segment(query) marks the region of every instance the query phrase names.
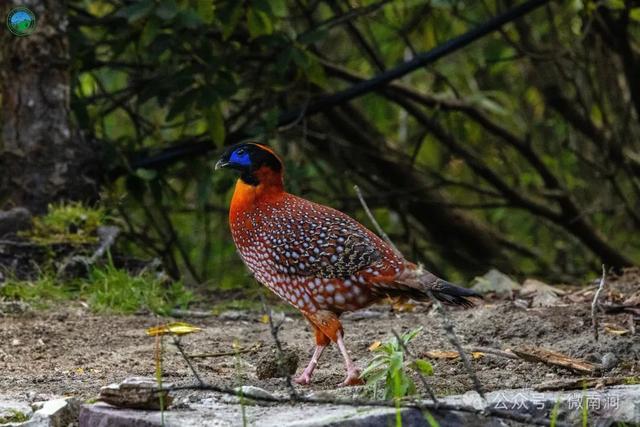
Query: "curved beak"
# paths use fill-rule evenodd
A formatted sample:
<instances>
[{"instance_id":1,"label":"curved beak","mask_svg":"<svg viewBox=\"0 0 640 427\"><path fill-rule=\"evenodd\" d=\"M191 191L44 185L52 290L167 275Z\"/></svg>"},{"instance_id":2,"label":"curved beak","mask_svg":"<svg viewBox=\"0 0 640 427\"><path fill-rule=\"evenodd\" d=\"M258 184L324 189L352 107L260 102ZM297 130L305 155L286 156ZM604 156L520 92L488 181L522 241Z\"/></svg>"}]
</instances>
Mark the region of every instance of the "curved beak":
<instances>
[{"instance_id":1,"label":"curved beak","mask_svg":"<svg viewBox=\"0 0 640 427\"><path fill-rule=\"evenodd\" d=\"M219 159L216 163L214 169L214 170L218 170L227 167L229 164L229 162L224 160L225 159Z\"/></svg>"}]
</instances>

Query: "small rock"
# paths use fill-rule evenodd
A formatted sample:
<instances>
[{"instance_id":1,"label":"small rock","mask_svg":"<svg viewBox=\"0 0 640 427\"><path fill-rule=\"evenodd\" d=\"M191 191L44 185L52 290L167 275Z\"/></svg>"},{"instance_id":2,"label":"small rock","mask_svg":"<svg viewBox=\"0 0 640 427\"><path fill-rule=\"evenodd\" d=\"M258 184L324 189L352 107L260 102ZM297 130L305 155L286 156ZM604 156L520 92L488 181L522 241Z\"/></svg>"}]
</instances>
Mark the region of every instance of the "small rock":
<instances>
[{"instance_id":1,"label":"small rock","mask_svg":"<svg viewBox=\"0 0 640 427\"><path fill-rule=\"evenodd\" d=\"M482 294L493 293L503 297L511 297L514 291L520 289L520 285L508 276L505 274L495 269L492 269L481 277L475 277L475 283L471 289Z\"/></svg>"},{"instance_id":2,"label":"small rock","mask_svg":"<svg viewBox=\"0 0 640 427\"><path fill-rule=\"evenodd\" d=\"M298 367L299 359L297 352L284 348L281 356L275 347L272 349L261 354L256 361L256 375L258 379L281 378L288 376L294 375Z\"/></svg>"},{"instance_id":3,"label":"small rock","mask_svg":"<svg viewBox=\"0 0 640 427\"><path fill-rule=\"evenodd\" d=\"M74 425L77 421L80 409L80 401L74 397L55 399L44 402L37 402L32 406L39 407L35 412L25 427L53 427Z\"/></svg>"},{"instance_id":4,"label":"small rock","mask_svg":"<svg viewBox=\"0 0 640 427\"><path fill-rule=\"evenodd\" d=\"M101 388L100 393L99 400L112 405L126 408L147 409L160 409L160 396L163 396L163 404L164 408L168 408L171 404L173 399L171 395L165 390L160 391L157 381L153 378L137 377L131 377L126 379L120 384L115 383ZM168 383L162 383L163 388L169 388L173 385Z\"/></svg>"},{"instance_id":5,"label":"small rock","mask_svg":"<svg viewBox=\"0 0 640 427\"><path fill-rule=\"evenodd\" d=\"M618 359L615 354L608 352L602 357L601 364L603 370L607 371L613 369L618 363Z\"/></svg>"},{"instance_id":6,"label":"small rock","mask_svg":"<svg viewBox=\"0 0 640 427\"><path fill-rule=\"evenodd\" d=\"M249 320L249 316L248 312L239 310L228 310L223 312L218 316L220 320L227 320L234 321L245 320Z\"/></svg>"},{"instance_id":7,"label":"small rock","mask_svg":"<svg viewBox=\"0 0 640 427\"><path fill-rule=\"evenodd\" d=\"M269 399L273 399L276 397L266 390L258 387L252 386L242 386L234 389L238 393L242 393L243 397L256 398Z\"/></svg>"},{"instance_id":8,"label":"small rock","mask_svg":"<svg viewBox=\"0 0 640 427\"><path fill-rule=\"evenodd\" d=\"M15 338L11 341L11 345L15 347L18 346L20 346L22 344L21 340L20 340L16 338Z\"/></svg>"}]
</instances>

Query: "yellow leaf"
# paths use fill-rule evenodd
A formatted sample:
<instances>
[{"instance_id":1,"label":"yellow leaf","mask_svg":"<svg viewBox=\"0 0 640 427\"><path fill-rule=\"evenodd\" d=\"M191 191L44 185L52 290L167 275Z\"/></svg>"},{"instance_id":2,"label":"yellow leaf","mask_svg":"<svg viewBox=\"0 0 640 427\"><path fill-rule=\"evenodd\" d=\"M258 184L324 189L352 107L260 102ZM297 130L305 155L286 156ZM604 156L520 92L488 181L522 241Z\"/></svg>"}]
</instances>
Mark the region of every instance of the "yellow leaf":
<instances>
[{"instance_id":1,"label":"yellow leaf","mask_svg":"<svg viewBox=\"0 0 640 427\"><path fill-rule=\"evenodd\" d=\"M260 318L260 322L265 324L269 323L270 317L269 319L269 315L265 314Z\"/></svg>"},{"instance_id":2,"label":"yellow leaf","mask_svg":"<svg viewBox=\"0 0 640 427\"><path fill-rule=\"evenodd\" d=\"M196 326L189 324L185 322L173 322L168 324L153 327L146 329L146 334L150 336L157 336L170 334L171 335L177 335L179 336L201 331L202 329Z\"/></svg>"},{"instance_id":3,"label":"yellow leaf","mask_svg":"<svg viewBox=\"0 0 640 427\"><path fill-rule=\"evenodd\" d=\"M80 367L79 369L78 367L75 371L76 373L80 375L84 374L84 369Z\"/></svg>"},{"instance_id":4,"label":"yellow leaf","mask_svg":"<svg viewBox=\"0 0 640 427\"><path fill-rule=\"evenodd\" d=\"M368 348L369 351L373 351L379 347L380 347L381 343L380 341L374 341Z\"/></svg>"},{"instance_id":5,"label":"yellow leaf","mask_svg":"<svg viewBox=\"0 0 640 427\"><path fill-rule=\"evenodd\" d=\"M486 354L482 352L472 352L472 359L475 360L476 360L484 356Z\"/></svg>"}]
</instances>

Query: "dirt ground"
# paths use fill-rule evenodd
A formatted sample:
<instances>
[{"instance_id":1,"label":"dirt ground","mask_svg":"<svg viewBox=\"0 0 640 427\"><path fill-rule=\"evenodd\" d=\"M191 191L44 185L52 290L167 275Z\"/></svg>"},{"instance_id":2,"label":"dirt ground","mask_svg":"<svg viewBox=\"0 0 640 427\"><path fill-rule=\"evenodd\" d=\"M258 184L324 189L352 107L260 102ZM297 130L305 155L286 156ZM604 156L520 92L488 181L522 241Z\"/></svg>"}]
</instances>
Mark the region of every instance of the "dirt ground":
<instances>
[{"instance_id":1,"label":"dirt ground","mask_svg":"<svg viewBox=\"0 0 640 427\"><path fill-rule=\"evenodd\" d=\"M0 394L33 400L51 395L74 395L86 400L97 396L101 386L132 376L155 376L154 338L146 336L144 329L168 321L151 315L129 316L95 315L78 302L43 312L33 311L0 317ZM450 318L463 345L489 347L505 350L524 344L543 347L599 363L607 352L615 355L616 365L602 376L640 376L640 340L631 323L638 323L639 309L616 314L603 314L599 343L594 342L591 326L590 304L595 288L592 283L588 288L574 288L549 307L529 308L531 301L517 295L500 299L489 297L472 309L449 309ZM268 354L273 343L268 324L261 322L262 313L244 312L224 312L218 316L180 319L202 327L202 332L186 336L182 340L188 354L201 353L232 352L234 340L244 349L262 343L257 351L235 355L196 359L195 364L205 381L226 386L253 385L275 392L284 388L282 379L259 380L255 373L261 355ZM428 304L417 305L412 312L397 312L390 304L381 304L344 318L347 347L358 365L363 368L373 356L369 348L375 341L383 341L392 337L392 328L401 333L420 325L425 328L410 346L414 354L423 357L427 351L453 350L442 329L440 315ZM486 390L525 387L563 378L577 378L581 376L564 369L486 354L472 362ZM428 380L439 395L457 394L471 389L472 385L459 360L432 359L435 375ZM300 355L300 373L313 349L313 338L303 318L288 313L280 334L281 341ZM334 390L344 377L343 361L334 347L324 353L312 385L299 388L313 391ZM632 302L640 287L640 273L634 271L609 283L601 301L607 304ZM177 384L193 383L194 379L174 346L166 345L163 366L165 380Z\"/></svg>"}]
</instances>

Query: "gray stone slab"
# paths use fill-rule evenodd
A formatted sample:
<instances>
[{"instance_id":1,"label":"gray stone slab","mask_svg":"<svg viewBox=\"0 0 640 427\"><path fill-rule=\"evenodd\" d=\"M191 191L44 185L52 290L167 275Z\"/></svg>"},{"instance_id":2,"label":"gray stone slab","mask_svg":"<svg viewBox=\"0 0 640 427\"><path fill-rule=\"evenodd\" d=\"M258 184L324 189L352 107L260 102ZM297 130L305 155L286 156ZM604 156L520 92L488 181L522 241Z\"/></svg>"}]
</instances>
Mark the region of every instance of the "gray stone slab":
<instances>
[{"instance_id":1,"label":"gray stone slab","mask_svg":"<svg viewBox=\"0 0 640 427\"><path fill-rule=\"evenodd\" d=\"M222 426L227 427L244 425L243 417L247 425L265 427L359 427L395 425L396 413L395 408L339 406L305 404L239 405L234 399L209 393L201 395L195 401L183 402L175 409L164 412L164 425L170 427ZM474 392L443 399L447 403L471 406L480 409L490 407L548 418L553 407L558 404L560 421L571 424L581 424L581 405L587 405L591 425L607 427L619 422L640 423L640 385L610 387L603 390L590 390L570 392L537 392L525 389L507 390L489 393L485 402ZM101 403L82 406L80 414L80 427L156 427L162 424L160 411L145 411L117 408ZM513 426L521 424L470 413L454 412L432 412L441 427L468 425L483 427ZM421 411L414 409L402 409L401 415L404 427L424 427L429 425Z\"/></svg>"}]
</instances>

